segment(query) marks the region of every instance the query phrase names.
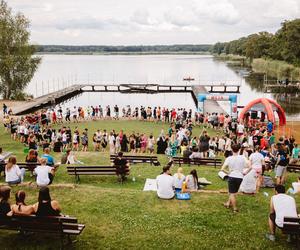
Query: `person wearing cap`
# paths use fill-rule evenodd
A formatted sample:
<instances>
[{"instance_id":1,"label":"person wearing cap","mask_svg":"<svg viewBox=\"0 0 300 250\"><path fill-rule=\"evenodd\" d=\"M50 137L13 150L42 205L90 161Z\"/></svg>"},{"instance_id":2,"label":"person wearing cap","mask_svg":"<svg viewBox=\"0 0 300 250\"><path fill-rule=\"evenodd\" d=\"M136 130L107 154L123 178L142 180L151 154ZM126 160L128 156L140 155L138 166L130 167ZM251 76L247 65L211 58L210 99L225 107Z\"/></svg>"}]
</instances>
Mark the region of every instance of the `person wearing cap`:
<instances>
[{"instance_id":1,"label":"person wearing cap","mask_svg":"<svg viewBox=\"0 0 300 250\"><path fill-rule=\"evenodd\" d=\"M171 175L170 169L170 165L166 165L168 166L163 167L163 173L157 176L156 180L157 186L157 194L159 198L164 199L173 199L175 195L175 191L174 193L175 187L175 181L173 177Z\"/></svg>"}]
</instances>

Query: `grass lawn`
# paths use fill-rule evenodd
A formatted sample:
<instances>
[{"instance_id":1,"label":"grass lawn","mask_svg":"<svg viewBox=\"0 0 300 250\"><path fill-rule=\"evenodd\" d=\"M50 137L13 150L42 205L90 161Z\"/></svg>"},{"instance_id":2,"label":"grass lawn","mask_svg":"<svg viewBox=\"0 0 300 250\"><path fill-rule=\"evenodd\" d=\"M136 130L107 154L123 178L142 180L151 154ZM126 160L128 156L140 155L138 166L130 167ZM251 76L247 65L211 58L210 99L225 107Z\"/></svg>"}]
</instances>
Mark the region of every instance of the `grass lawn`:
<instances>
[{"instance_id":1,"label":"grass lawn","mask_svg":"<svg viewBox=\"0 0 300 250\"><path fill-rule=\"evenodd\" d=\"M150 166L149 164L139 164L131 166L131 173L127 182L122 185L118 183L115 177L110 176L106 177L97 176L81 177L81 183L77 185L54 186L50 187L53 198L59 201L63 209L63 213L77 217L80 222L87 226L73 247L77 249L184 249L292 249L292 245L285 242L286 237L279 232L275 243L265 240L264 235L268 228L267 223L269 204L269 198L264 195L264 191L272 195L273 190L265 189L255 196L239 195L238 200L241 213L235 214L223 208L222 204L227 198L226 194L193 193L191 201L181 201L173 200L169 201L159 200L154 192L142 192L144 184L146 178L155 178L161 171L161 167ZM89 136L91 141L92 133L97 129L118 130L123 129L128 136L133 131L138 132L153 133L156 137L163 128L167 132L167 125L135 121L98 121L85 123L71 124L72 129L77 125L81 131L85 128L89 128ZM51 237L33 235L23 240L15 231L0 231L0 244L2 249L59 249L59 240ZM204 177L213 182L206 190L227 190L226 183L217 177L218 170L211 167L196 167L200 177ZM17 142L13 142L8 134L1 127L0 132L0 145L6 151L13 151L20 161L24 160L23 146ZM109 164L109 152L78 152L78 158L86 164ZM74 184L74 177L69 177L66 172L65 166L60 166L53 184ZM37 187L13 187L11 202L14 202L13 197L16 190L22 189L26 191L28 204L36 202L38 193ZM199 127L193 130L193 134L198 136L203 129ZM158 156L162 165L167 162L166 156ZM296 179L296 174L289 174L289 184ZM186 174L190 171L190 167L184 165L184 170ZM33 181L28 175L24 181ZM60 154L54 154L56 158L60 159ZM3 176L0 180L0 184L4 184ZM209 130L210 136L215 132ZM300 199L296 197L298 205ZM173 174L177 167L172 170ZM135 176L135 181L131 180Z\"/></svg>"}]
</instances>

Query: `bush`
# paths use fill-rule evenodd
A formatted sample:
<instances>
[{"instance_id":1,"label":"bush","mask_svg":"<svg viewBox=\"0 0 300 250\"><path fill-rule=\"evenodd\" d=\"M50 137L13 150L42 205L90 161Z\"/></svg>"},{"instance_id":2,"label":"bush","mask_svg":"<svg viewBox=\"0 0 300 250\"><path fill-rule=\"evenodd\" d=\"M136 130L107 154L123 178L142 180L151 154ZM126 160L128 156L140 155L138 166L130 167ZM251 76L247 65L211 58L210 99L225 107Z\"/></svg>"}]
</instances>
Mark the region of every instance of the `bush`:
<instances>
[{"instance_id":1,"label":"bush","mask_svg":"<svg viewBox=\"0 0 300 250\"><path fill-rule=\"evenodd\" d=\"M296 81L300 81L300 68L287 63L283 61L274 60L258 58L259 59L254 59L252 63L252 69L257 73L262 73L266 74L271 77L273 77L279 79L289 78L291 80Z\"/></svg>"}]
</instances>

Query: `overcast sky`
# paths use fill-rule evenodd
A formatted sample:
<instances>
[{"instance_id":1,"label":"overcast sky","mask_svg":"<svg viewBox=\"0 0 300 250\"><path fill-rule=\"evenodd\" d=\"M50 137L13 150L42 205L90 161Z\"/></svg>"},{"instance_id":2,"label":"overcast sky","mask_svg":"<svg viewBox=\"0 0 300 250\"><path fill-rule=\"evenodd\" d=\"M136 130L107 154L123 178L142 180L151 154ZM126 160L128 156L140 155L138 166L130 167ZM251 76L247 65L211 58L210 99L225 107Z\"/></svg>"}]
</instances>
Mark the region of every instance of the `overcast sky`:
<instances>
[{"instance_id":1,"label":"overcast sky","mask_svg":"<svg viewBox=\"0 0 300 250\"><path fill-rule=\"evenodd\" d=\"M31 21L32 42L39 44L106 45L177 44L195 44L214 43L218 41L228 41L242 36L261 31L275 32L279 27L282 21L300 17L300 0L7 0L8 4L15 12L19 11L25 14Z\"/></svg>"}]
</instances>

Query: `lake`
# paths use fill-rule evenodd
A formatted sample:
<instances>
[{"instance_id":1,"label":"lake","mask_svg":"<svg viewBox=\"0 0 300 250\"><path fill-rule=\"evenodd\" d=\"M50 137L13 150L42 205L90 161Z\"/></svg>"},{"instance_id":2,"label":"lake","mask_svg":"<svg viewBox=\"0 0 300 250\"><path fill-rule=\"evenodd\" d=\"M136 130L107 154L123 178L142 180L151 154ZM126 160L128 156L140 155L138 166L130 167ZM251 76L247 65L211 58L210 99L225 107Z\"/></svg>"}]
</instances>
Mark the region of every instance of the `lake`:
<instances>
[{"instance_id":1,"label":"lake","mask_svg":"<svg viewBox=\"0 0 300 250\"><path fill-rule=\"evenodd\" d=\"M34 77L27 88L27 92L35 96L39 96L75 84L114 84L137 83L182 85L190 83L183 81L183 77L191 77L196 79L190 84L207 84L216 83L241 84L241 94L238 95L238 105L245 105L255 98L264 97L276 99L286 110L290 119L299 117L300 111L300 100L297 94L292 95L275 95L263 93L262 85L263 81L262 76L253 74L248 75L244 68L230 67L223 61L215 60L213 56L207 55L42 55L42 62ZM196 108L190 94L159 94L155 95L145 94L94 93L85 93L67 102L65 106L79 105L84 106L101 104L102 106L119 104L117 105L122 106L131 105L132 107L139 106L185 107L195 110ZM226 110L229 110L229 103L224 102L222 104Z\"/></svg>"}]
</instances>

